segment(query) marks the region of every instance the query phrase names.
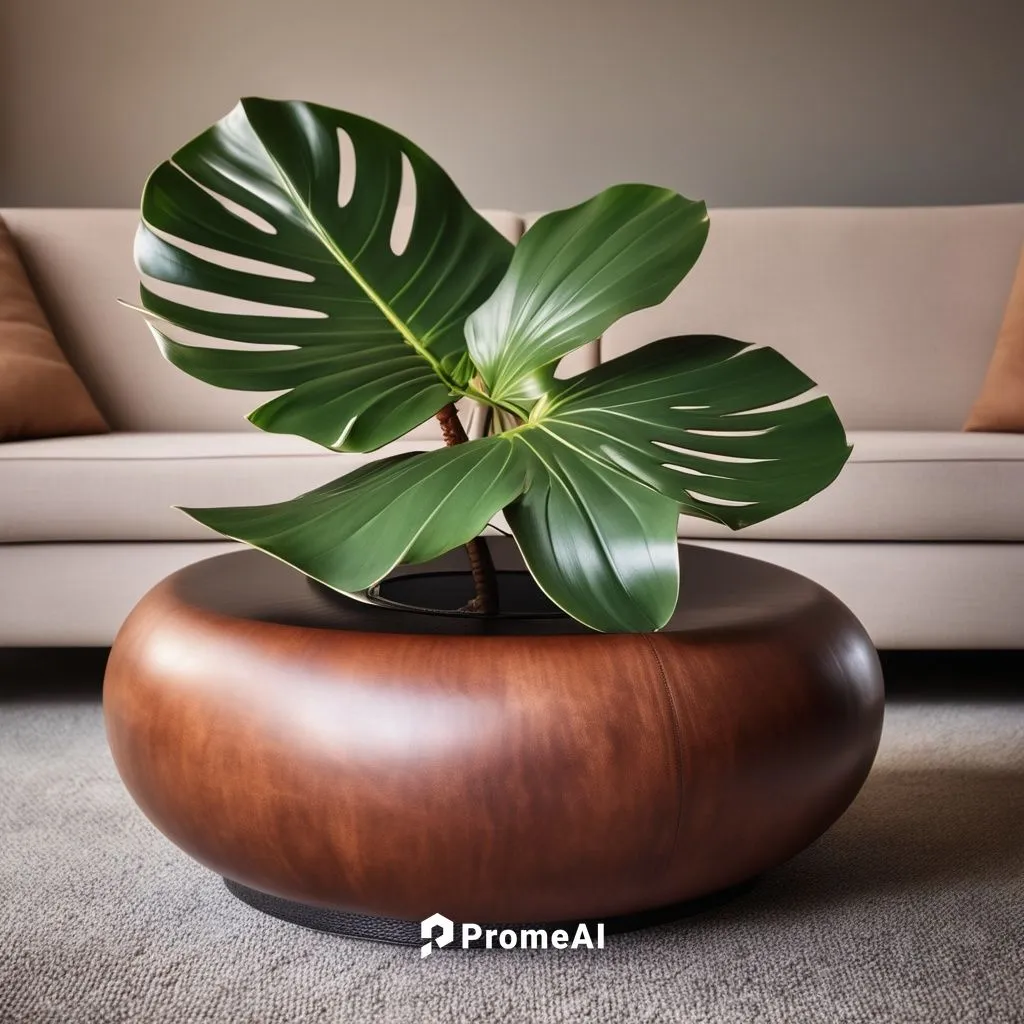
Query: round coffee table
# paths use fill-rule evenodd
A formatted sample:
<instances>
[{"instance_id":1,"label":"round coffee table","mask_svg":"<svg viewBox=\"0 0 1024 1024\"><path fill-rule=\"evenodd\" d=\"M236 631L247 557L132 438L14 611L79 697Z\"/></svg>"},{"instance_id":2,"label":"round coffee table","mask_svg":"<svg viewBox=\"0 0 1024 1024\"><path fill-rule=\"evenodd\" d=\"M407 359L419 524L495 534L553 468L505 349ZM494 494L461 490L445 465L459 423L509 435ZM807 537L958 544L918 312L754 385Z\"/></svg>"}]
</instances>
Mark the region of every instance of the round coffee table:
<instances>
[{"instance_id":1,"label":"round coffee table","mask_svg":"<svg viewBox=\"0 0 1024 1024\"><path fill-rule=\"evenodd\" d=\"M419 944L419 921L439 912L456 921L485 923L582 921L653 912L726 891L803 849L838 817L857 793L872 763L882 727L883 685L877 654L857 618L831 594L802 576L762 562L700 547L681 546L682 589L677 613L660 634L597 634L552 611L521 604L525 577L513 542L489 542L516 616L498 620L369 604L335 594L260 552L242 551L190 565L159 584L139 603L116 638L106 674L104 700L110 746L123 781L143 811L176 845L227 879L234 893L266 911L315 927ZM403 604L463 582L464 557L458 551L425 566L403 568L385 598Z\"/></svg>"}]
</instances>

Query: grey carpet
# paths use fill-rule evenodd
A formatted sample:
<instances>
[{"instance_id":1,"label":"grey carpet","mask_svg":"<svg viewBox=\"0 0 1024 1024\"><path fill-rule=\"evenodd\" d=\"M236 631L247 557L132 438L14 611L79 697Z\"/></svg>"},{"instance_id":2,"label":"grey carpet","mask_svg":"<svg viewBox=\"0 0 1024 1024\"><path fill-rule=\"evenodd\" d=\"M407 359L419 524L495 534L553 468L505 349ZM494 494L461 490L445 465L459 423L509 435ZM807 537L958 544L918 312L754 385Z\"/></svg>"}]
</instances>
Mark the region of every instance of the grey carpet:
<instances>
[{"instance_id":1,"label":"grey carpet","mask_svg":"<svg viewBox=\"0 0 1024 1024\"><path fill-rule=\"evenodd\" d=\"M821 841L723 909L696 919L611 939L605 952L445 952L421 961L415 949L385 947L313 933L259 915L230 897L217 878L187 859L149 825L121 788L106 748L95 688L61 694L27 679L30 690L0 698L0 1022L58 1022L231 1022L497 1022L625 1024L636 1022L867 1022L1024 1022L1024 702L1024 688L999 694L955 693L942 684L891 700L879 759L867 786L850 811Z\"/></svg>"}]
</instances>

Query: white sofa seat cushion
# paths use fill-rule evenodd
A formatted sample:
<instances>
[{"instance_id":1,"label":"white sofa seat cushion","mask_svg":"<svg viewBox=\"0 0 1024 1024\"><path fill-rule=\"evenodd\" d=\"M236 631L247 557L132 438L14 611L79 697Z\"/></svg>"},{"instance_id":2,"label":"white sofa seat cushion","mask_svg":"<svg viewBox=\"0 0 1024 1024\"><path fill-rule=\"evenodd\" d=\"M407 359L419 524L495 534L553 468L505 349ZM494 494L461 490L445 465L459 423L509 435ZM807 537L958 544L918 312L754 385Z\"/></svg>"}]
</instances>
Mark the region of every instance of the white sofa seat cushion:
<instances>
[{"instance_id":1,"label":"white sofa seat cushion","mask_svg":"<svg viewBox=\"0 0 1024 1024\"><path fill-rule=\"evenodd\" d=\"M221 539L173 507L260 504L285 500L335 479L367 462L388 455L430 449L441 444L426 439L395 442L370 455L336 454L301 438L254 431L202 433L119 433L96 437L76 437L0 444L0 542L83 541L176 541Z\"/></svg>"},{"instance_id":2,"label":"white sofa seat cushion","mask_svg":"<svg viewBox=\"0 0 1024 1024\"><path fill-rule=\"evenodd\" d=\"M174 505L210 506L270 503L296 496L378 457L437 446L429 441L398 441L368 456L332 453L303 439L254 431L231 433L131 433L18 442L0 445L0 540L7 542L215 540L217 536L174 509ZM688 516L680 518L681 537L754 540L1024 541L1024 435L864 431L849 434L855 451L836 483L806 504L738 534Z\"/></svg>"},{"instance_id":3,"label":"white sofa seat cushion","mask_svg":"<svg viewBox=\"0 0 1024 1024\"><path fill-rule=\"evenodd\" d=\"M836 482L805 504L739 533L690 517L681 517L679 533L683 537L748 540L897 541L1023 541L1024 529L1024 435L945 432L880 431L851 431L848 436L855 449Z\"/></svg>"}]
</instances>

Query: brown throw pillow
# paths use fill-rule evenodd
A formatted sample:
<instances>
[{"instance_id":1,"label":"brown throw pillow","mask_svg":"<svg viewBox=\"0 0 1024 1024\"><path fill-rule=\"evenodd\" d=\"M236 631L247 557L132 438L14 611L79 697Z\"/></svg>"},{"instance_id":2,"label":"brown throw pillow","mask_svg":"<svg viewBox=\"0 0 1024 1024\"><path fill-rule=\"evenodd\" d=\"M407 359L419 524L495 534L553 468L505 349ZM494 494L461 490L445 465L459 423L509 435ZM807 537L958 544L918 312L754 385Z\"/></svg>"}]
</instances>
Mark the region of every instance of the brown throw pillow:
<instances>
[{"instance_id":1,"label":"brown throw pillow","mask_svg":"<svg viewBox=\"0 0 1024 1024\"><path fill-rule=\"evenodd\" d=\"M980 394L975 402L964 427L965 431L994 432L1024 432L1024 248L1020 260L996 344Z\"/></svg>"},{"instance_id":2,"label":"brown throw pillow","mask_svg":"<svg viewBox=\"0 0 1024 1024\"><path fill-rule=\"evenodd\" d=\"M0 218L0 441L108 432L109 428L83 384L60 350L21 263L7 225Z\"/></svg>"}]
</instances>

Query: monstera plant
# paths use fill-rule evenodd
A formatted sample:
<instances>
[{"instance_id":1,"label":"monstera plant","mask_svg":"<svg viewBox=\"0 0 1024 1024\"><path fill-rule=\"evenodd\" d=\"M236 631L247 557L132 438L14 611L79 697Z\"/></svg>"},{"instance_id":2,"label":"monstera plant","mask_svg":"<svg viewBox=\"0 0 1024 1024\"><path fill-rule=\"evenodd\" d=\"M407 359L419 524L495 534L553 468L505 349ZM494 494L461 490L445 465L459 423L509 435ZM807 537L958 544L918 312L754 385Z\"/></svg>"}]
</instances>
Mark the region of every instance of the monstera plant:
<instances>
[{"instance_id":1,"label":"monstera plant","mask_svg":"<svg viewBox=\"0 0 1024 1024\"><path fill-rule=\"evenodd\" d=\"M678 601L679 573L676 540L679 513L742 529L808 500L836 477L850 452L842 426L828 398L811 396L812 381L776 351L717 336L668 337L564 380L554 375L561 358L596 339L622 315L662 302L695 264L709 231L706 207L666 189L636 184L614 186L577 206L542 216L514 246L471 207L438 164L397 132L356 115L308 103L248 99L158 167L146 183L135 253L143 277L187 290L141 286L141 304L166 359L185 372L218 387L279 393L248 417L263 430L300 435L336 452L373 452L437 415L448 443L444 448L383 458L290 501L255 507L185 509L190 516L216 531L265 551L339 592L360 593L403 563L420 563L467 544L477 585L476 611L494 612L495 593L481 532L502 509L531 574L552 602L586 625L602 631L653 631L666 624ZM468 398L490 413L485 435L468 441L453 403ZM416 189L410 233L396 242L403 179Z\"/></svg>"}]
</instances>

